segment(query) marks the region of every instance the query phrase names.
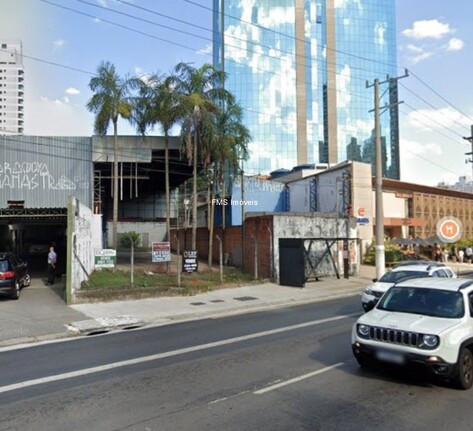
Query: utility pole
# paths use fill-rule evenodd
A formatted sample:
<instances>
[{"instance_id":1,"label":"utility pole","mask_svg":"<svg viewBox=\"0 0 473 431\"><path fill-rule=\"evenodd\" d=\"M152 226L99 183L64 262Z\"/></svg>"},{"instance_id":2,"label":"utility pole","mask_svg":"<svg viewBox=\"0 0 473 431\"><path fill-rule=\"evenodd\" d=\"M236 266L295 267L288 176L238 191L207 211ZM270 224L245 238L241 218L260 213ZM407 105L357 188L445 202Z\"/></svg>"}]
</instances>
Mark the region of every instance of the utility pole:
<instances>
[{"instance_id":1,"label":"utility pole","mask_svg":"<svg viewBox=\"0 0 473 431\"><path fill-rule=\"evenodd\" d=\"M407 68L404 75L396 78L390 78L388 75L386 80L381 82L376 78L373 84L366 83L367 88L374 86L374 110L369 111L374 113L375 152L375 212L376 226L375 233L376 241L375 250L376 276L379 280L385 272L385 257L384 234L384 213L382 183L383 175L382 169L383 165L383 158L381 140L380 105L379 88L380 84L389 83L393 79L400 79L408 76ZM382 107L385 111L394 105L386 105ZM395 104L400 104L400 101Z\"/></svg>"},{"instance_id":2,"label":"utility pole","mask_svg":"<svg viewBox=\"0 0 473 431\"><path fill-rule=\"evenodd\" d=\"M471 136L469 137L463 137L463 138L471 143L471 152L468 152L464 154L468 156L473 156L473 125L471 125L471 133L470 131ZM472 163L472 170L473 168L473 157L470 158L465 161L471 163ZM473 191L473 169L472 172L472 183L471 181L472 189L472 193Z\"/></svg>"}]
</instances>

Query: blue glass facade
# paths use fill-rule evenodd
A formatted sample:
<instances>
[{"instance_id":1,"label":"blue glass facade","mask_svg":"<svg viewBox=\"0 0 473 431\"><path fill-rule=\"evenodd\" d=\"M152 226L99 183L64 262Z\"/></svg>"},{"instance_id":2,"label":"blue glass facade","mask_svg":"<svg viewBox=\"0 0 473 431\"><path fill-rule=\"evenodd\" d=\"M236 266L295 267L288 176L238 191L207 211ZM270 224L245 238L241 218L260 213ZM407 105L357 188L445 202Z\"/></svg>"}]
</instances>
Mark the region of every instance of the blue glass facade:
<instances>
[{"instance_id":1,"label":"blue glass facade","mask_svg":"<svg viewBox=\"0 0 473 431\"><path fill-rule=\"evenodd\" d=\"M373 112L373 89L365 87L367 83L396 76L395 2L391 0L214 0L214 64L227 72L226 88L232 92L245 110L245 123L251 131L250 158L244 167L248 174L267 173L280 168L291 168L295 165L309 163L336 163L349 159L374 163ZM399 152L397 124L397 107L392 107L381 116L383 167L386 176L399 179ZM393 80L381 86L381 106L396 102L398 84Z\"/></svg>"}]
</instances>

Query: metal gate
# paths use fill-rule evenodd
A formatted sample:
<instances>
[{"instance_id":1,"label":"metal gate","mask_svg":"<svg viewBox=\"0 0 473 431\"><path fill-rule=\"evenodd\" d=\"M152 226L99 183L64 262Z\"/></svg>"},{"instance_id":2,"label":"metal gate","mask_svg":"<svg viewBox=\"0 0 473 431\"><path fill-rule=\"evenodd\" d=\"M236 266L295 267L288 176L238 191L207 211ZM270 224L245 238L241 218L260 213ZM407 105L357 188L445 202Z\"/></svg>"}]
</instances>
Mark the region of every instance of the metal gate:
<instances>
[{"instance_id":1,"label":"metal gate","mask_svg":"<svg viewBox=\"0 0 473 431\"><path fill-rule=\"evenodd\" d=\"M298 287L304 287L306 279L305 274L304 239L281 239L279 241L279 256L280 278L280 284L282 285Z\"/></svg>"}]
</instances>

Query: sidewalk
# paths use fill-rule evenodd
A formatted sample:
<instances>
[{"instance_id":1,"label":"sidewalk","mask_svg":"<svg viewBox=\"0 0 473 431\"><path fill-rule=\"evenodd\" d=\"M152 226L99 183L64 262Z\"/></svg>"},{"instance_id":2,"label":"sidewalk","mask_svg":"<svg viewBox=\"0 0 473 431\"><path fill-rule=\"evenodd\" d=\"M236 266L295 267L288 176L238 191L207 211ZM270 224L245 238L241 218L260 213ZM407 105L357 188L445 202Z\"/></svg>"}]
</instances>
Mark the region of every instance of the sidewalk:
<instances>
[{"instance_id":1,"label":"sidewalk","mask_svg":"<svg viewBox=\"0 0 473 431\"><path fill-rule=\"evenodd\" d=\"M147 325L153 326L167 324L173 322L232 315L258 311L286 306L291 306L357 295L361 294L363 290L374 276L375 269L367 266L362 268L359 275L348 279L329 277L322 278L317 282L310 282L303 288L284 286L273 283L269 283L240 287L220 289L209 292L187 297L165 297L123 301L70 305L73 309L89 317L88 321L70 322L69 329L84 334L103 332L113 329L126 328Z\"/></svg>"},{"instance_id":2,"label":"sidewalk","mask_svg":"<svg viewBox=\"0 0 473 431\"><path fill-rule=\"evenodd\" d=\"M156 326L183 321L226 316L261 311L267 309L298 305L352 296L359 296L375 276L376 270L373 266L362 265L358 275L348 279L331 277L325 277L316 282L308 282L304 288L292 287L270 283L232 288L217 289L210 292L191 296L160 297L136 300L117 301L66 306L59 297L49 289L42 286L26 288L19 301L6 301L2 304L3 312L0 316L0 347L45 340L113 331L121 329L145 326ZM454 271L473 274L473 264L455 264L449 264ZM46 296L48 301L44 302Z\"/></svg>"},{"instance_id":3,"label":"sidewalk","mask_svg":"<svg viewBox=\"0 0 473 431\"><path fill-rule=\"evenodd\" d=\"M165 297L134 300L72 305L71 308L89 317L89 321L71 322L69 329L84 334L106 331L115 329L135 327L144 325L155 326L180 321L208 318L253 312L274 308L297 305L352 296L361 295L365 287L371 283L376 274L376 267L361 264L359 274L348 279L331 277L325 277L316 282L310 282L303 288L284 286L273 283L266 283L258 285L221 289L188 297ZM461 264L451 263L451 267L456 273L473 272L473 264Z\"/></svg>"}]
</instances>

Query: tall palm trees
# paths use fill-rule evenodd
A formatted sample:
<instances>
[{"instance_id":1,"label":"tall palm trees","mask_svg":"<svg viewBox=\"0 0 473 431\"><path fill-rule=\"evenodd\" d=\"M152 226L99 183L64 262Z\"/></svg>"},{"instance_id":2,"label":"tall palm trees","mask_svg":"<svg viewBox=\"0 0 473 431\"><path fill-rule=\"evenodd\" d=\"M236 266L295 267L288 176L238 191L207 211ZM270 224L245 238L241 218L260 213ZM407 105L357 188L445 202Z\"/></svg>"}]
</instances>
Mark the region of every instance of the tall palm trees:
<instances>
[{"instance_id":1,"label":"tall palm trees","mask_svg":"<svg viewBox=\"0 0 473 431\"><path fill-rule=\"evenodd\" d=\"M109 62L103 62L98 66L96 75L89 81L89 87L94 94L93 94L86 107L95 114L94 128L94 132L99 135L106 135L110 122L113 124L114 138L113 177L113 213L112 244L113 248L117 248L118 199L118 136L117 127L119 116L126 119L130 118L132 106L130 102L129 79L120 77L117 73L114 65Z\"/></svg>"},{"instance_id":2,"label":"tall palm trees","mask_svg":"<svg viewBox=\"0 0 473 431\"><path fill-rule=\"evenodd\" d=\"M136 124L139 132L144 135L148 129L153 129L156 125L160 125L164 134L165 146L165 177L166 199L166 210L167 240L171 242L170 227L170 189L169 166L169 138L170 132L174 125L180 121L183 115L183 106L180 102L180 98L173 84L173 79L169 76L162 76L156 74L144 80L138 79L135 82L139 88L139 96L135 99L133 120Z\"/></svg>"},{"instance_id":3,"label":"tall palm trees","mask_svg":"<svg viewBox=\"0 0 473 431\"><path fill-rule=\"evenodd\" d=\"M185 63L179 63L175 68L174 82L177 90L181 96L181 101L186 111L182 127L181 135L185 146L185 152L189 161L193 166L193 203L192 232L192 249L196 250L197 210L197 168L198 164L205 166L209 165L213 160L212 146L215 129L215 119L220 107L226 101L233 102L233 96L222 87L225 77L224 73L219 71L209 64L205 64L198 68Z\"/></svg>"},{"instance_id":4,"label":"tall palm trees","mask_svg":"<svg viewBox=\"0 0 473 431\"><path fill-rule=\"evenodd\" d=\"M197 180L198 166L205 167L212 166L213 184L219 183L223 191L224 170L238 170L239 160L246 157L249 132L242 124L242 110L235 102L233 95L224 89L225 74L209 64L197 68L185 63L179 63L169 75L156 74L145 79L127 77L122 79L116 72L114 65L108 62L102 62L97 70L97 75L90 80L89 86L93 94L86 107L95 114L94 131L100 135L106 134L111 121L113 124L114 135L113 198L113 247L117 246L118 188L118 150L117 125L119 117L127 119L134 123L139 133L143 135L159 124L164 134L165 145L166 220L167 224L167 238L170 242L170 207L169 136L173 127L177 124L181 123L181 135L185 154L193 168L193 186L192 249L196 250L197 210ZM213 234L210 229L210 255ZM212 230L213 216L209 223Z\"/></svg>"}]
</instances>

